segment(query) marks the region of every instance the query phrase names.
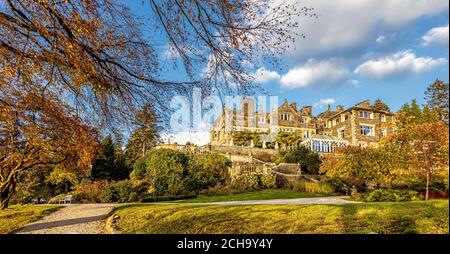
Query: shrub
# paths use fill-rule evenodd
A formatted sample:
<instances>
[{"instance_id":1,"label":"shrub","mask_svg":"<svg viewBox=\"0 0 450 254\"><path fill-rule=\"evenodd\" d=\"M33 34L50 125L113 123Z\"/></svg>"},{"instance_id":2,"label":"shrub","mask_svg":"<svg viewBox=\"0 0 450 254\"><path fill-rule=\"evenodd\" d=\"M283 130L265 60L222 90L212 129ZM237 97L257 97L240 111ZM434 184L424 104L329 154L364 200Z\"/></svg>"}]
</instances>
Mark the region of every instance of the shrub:
<instances>
[{"instance_id":1,"label":"shrub","mask_svg":"<svg viewBox=\"0 0 450 254\"><path fill-rule=\"evenodd\" d=\"M335 193L335 189L331 184L324 182L314 182L301 179L297 181L292 184L292 190L300 192L305 192L309 193L322 194L330 195Z\"/></svg>"},{"instance_id":2,"label":"shrub","mask_svg":"<svg viewBox=\"0 0 450 254\"><path fill-rule=\"evenodd\" d=\"M152 191L155 196L173 195L171 196L178 195L184 192L185 188L185 177L187 176L188 158L185 154L168 149L157 149L149 152L141 159L137 160L134 166L134 171L130 174L131 180L135 183L139 183L142 185L146 185L148 190Z\"/></svg>"},{"instance_id":3,"label":"shrub","mask_svg":"<svg viewBox=\"0 0 450 254\"><path fill-rule=\"evenodd\" d=\"M114 183L110 183L103 188L99 193L99 198L100 202L106 203L113 202L119 202L121 203L137 201L138 199L138 195L133 187L133 186L130 180L122 180L124 181L119 181Z\"/></svg>"},{"instance_id":4,"label":"shrub","mask_svg":"<svg viewBox=\"0 0 450 254\"><path fill-rule=\"evenodd\" d=\"M100 193L105 187L108 183L106 180L98 180L100 181L95 181L91 182L87 181L83 181L79 184L75 186L75 190L71 193L73 196L73 201L76 202L101 202L100 197Z\"/></svg>"},{"instance_id":5,"label":"shrub","mask_svg":"<svg viewBox=\"0 0 450 254\"><path fill-rule=\"evenodd\" d=\"M231 182L231 187L238 190L256 190L263 189L272 188L276 187L277 184L276 175L266 174L248 173L246 174L242 174L240 175L235 177Z\"/></svg>"},{"instance_id":6,"label":"shrub","mask_svg":"<svg viewBox=\"0 0 450 254\"><path fill-rule=\"evenodd\" d=\"M189 159L188 174L186 186L188 191L196 191L209 188L215 186L219 184L226 184L229 180L229 169L231 166L231 161L224 156L216 154L208 154L206 155L192 155Z\"/></svg>"},{"instance_id":7,"label":"shrub","mask_svg":"<svg viewBox=\"0 0 450 254\"><path fill-rule=\"evenodd\" d=\"M259 175L257 174L250 173L248 174L243 174L236 177L232 180L231 184L233 188L241 189L246 190L258 190L260 186L259 183Z\"/></svg>"},{"instance_id":8,"label":"shrub","mask_svg":"<svg viewBox=\"0 0 450 254\"><path fill-rule=\"evenodd\" d=\"M220 184L215 186L204 189L198 192L199 195L205 195L209 196L222 195L232 194L241 193L245 191L245 190L238 189L232 188L230 185Z\"/></svg>"},{"instance_id":9,"label":"shrub","mask_svg":"<svg viewBox=\"0 0 450 254\"><path fill-rule=\"evenodd\" d=\"M272 188L276 187L276 176L274 175L268 174L264 174L260 176L260 186L263 188Z\"/></svg>"},{"instance_id":10,"label":"shrub","mask_svg":"<svg viewBox=\"0 0 450 254\"><path fill-rule=\"evenodd\" d=\"M292 189L292 184L289 180L288 177L281 175L277 174L276 176L275 174L276 183L276 187L279 188Z\"/></svg>"},{"instance_id":11,"label":"shrub","mask_svg":"<svg viewBox=\"0 0 450 254\"><path fill-rule=\"evenodd\" d=\"M224 156L216 154L196 155L188 155L184 153L167 149L157 149L151 151L135 162L134 169L130 175L133 186L137 191L150 193L154 196L176 196L204 189L229 182L229 168L232 162Z\"/></svg>"},{"instance_id":12,"label":"shrub","mask_svg":"<svg viewBox=\"0 0 450 254\"><path fill-rule=\"evenodd\" d=\"M301 167L302 171L306 171L309 174L318 174L322 161L317 153L306 147L302 146L294 149L284 151L282 149L279 153L280 158L276 161L279 163L299 163Z\"/></svg>"},{"instance_id":13,"label":"shrub","mask_svg":"<svg viewBox=\"0 0 450 254\"><path fill-rule=\"evenodd\" d=\"M320 182L324 184L328 185L332 188L334 193L340 193L345 192L346 186L343 181L339 178L335 177L324 177Z\"/></svg>"},{"instance_id":14,"label":"shrub","mask_svg":"<svg viewBox=\"0 0 450 254\"><path fill-rule=\"evenodd\" d=\"M405 190L395 190L379 189L371 192L367 194L361 194L353 195L352 198L354 200L368 202L398 202L409 201L422 200L423 198L418 192Z\"/></svg>"}]
</instances>

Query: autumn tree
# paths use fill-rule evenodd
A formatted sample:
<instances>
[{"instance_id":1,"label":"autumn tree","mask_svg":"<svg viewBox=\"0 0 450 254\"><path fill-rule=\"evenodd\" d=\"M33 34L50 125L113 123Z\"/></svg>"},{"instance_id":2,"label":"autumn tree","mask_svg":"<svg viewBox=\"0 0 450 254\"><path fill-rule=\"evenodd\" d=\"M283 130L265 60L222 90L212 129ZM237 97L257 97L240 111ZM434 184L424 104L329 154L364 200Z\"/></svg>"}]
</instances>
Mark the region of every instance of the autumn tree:
<instances>
[{"instance_id":1,"label":"autumn tree","mask_svg":"<svg viewBox=\"0 0 450 254\"><path fill-rule=\"evenodd\" d=\"M426 199L428 199L429 193L429 186L432 179L437 173L448 172L448 162L449 144L448 127L444 122L438 121L430 122L412 123L405 125L394 134L387 137L385 146L391 148L396 159L396 164L401 166L402 170L407 170L425 178L426 182Z\"/></svg>"},{"instance_id":2,"label":"autumn tree","mask_svg":"<svg viewBox=\"0 0 450 254\"><path fill-rule=\"evenodd\" d=\"M396 177L396 173L398 169L396 158L389 150L381 148L365 147L358 147L350 146L336 150L336 154L333 156L326 157L321 166L320 172L325 173L329 176L338 177L348 180L357 180L367 182L373 182L379 185L384 184L390 187Z\"/></svg>"},{"instance_id":3,"label":"autumn tree","mask_svg":"<svg viewBox=\"0 0 450 254\"><path fill-rule=\"evenodd\" d=\"M448 124L449 122L449 83L445 83L437 78L436 81L428 86L425 92L425 98L427 101L429 107L436 110L441 120Z\"/></svg>"},{"instance_id":4,"label":"autumn tree","mask_svg":"<svg viewBox=\"0 0 450 254\"><path fill-rule=\"evenodd\" d=\"M159 113L164 113L169 98L176 93L184 93L194 86L203 86L205 93L214 89L236 87L241 90L248 90L252 85L252 68L247 68L248 63L256 63L260 59L269 62L275 62L275 56L284 51L295 38L298 25L292 18L299 15L314 16L310 9L290 3L275 4L271 1L241 1L227 0L201 1L197 0L181 1L144 1L143 8L148 8L147 17L150 24L143 24L129 11L128 7L114 0L85 0L63 1L37 0L7 0L0 8L0 53L2 57L0 79L6 81L0 83L15 86L22 84L45 87L50 92L64 94L67 101L77 109L81 116L100 123L107 123L113 127L128 121L142 104L150 102ZM160 78L160 58L153 42L145 39L142 32L147 29L159 36L181 58L188 78L180 81L170 81ZM41 78L45 82L31 82Z\"/></svg>"},{"instance_id":5,"label":"autumn tree","mask_svg":"<svg viewBox=\"0 0 450 254\"><path fill-rule=\"evenodd\" d=\"M63 104L56 98L49 95L43 96L34 91L23 92L9 89L8 94L1 94L0 99L0 209L7 208L10 200L15 190L20 173L28 171L38 167L57 165L68 170L75 170L86 172L91 164L97 147L96 132L90 127L82 123L72 110Z\"/></svg>"},{"instance_id":6,"label":"autumn tree","mask_svg":"<svg viewBox=\"0 0 450 254\"><path fill-rule=\"evenodd\" d=\"M73 165L84 164L91 153L87 152L91 138L91 131L85 126L92 125L101 130L105 127L114 128L130 123L141 106L149 102L160 115L167 114L167 102L175 94L188 93L193 86L201 86L206 93L216 90L236 88L240 91L247 91L252 89L252 72L259 66L247 67L248 63L260 64L276 62L276 55L283 52L295 38L298 25L293 18L300 15L311 16L311 9L288 3L276 5L271 1L239 1L229 0L201 1L197 0L181 1L146 1L150 24L144 24L124 5L114 0L84 0L62 1L38 0L5 0L0 6L0 99L5 106L6 115L0 123L5 126L1 162L2 178L1 193L2 207L7 206L19 168L31 169L35 165L65 163L68 167L70 158ZM187 79L174 81L161 78L160 55L153 40L147 40L143 35L143 28L156 33L182 60ZM34 118L27 114L30 109L38 118ZM57 110L53 113L49 108L50 103ZM15 123L8 122L11 113ZM11 98L13 90L18 92ZM37 130L45 134L38 136ZM6 139L11 135L15 139Z\"/></svg>"}]
</instances>

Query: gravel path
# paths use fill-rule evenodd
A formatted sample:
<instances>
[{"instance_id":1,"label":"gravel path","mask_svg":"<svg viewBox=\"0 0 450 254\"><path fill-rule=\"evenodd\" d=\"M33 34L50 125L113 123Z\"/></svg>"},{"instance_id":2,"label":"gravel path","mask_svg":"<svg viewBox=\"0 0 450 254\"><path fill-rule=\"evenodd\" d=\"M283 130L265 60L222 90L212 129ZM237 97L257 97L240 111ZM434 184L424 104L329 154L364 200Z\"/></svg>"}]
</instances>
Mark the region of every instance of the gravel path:
<instances>
[{"instance_id":1,"label":"gravel path","mask_svg":"<svg viewBox=\"0 0 450 254\"><path fill-rule=\"evenodd\" d=\"M75 204L71 205L68 205L49 215L28 225L15 233L22 234L98 234L105 233L105 220L108 214L117 204Z\"/></svg>"},{"instance_id":2,"label":"gravel path","mask_svg":"<svg viewBox=\"0 0 450 254\"><path fill-rule=\"evenodd\" d=\"M196 203L176 203L179 204L202 205L268 205L297 205L320 204L340 204L361 203L353 201L343 199L348 197L346 196L337 196L333 197L328 197L306 198L280 199L264 200L256 200L236 201L218 202ZM157 204L177 204L175 203L163 202L165 203L154 203Z\"/></svg>"}]
</instances>

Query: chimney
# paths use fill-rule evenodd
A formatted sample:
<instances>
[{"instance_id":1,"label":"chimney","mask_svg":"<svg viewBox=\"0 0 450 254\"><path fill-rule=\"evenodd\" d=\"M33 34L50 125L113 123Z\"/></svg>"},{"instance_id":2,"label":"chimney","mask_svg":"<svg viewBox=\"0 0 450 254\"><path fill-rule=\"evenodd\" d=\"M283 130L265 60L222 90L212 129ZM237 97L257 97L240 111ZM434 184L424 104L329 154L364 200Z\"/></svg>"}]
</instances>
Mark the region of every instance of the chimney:
<instances>
[{"instance_id":1,"label":"chimney","mask_svg":"<svg viewBox=\"0 0 450 254\"><path fill-rule=\"evenodd\" d=\"M357 107L370 108L371 104L369 99L365 100L364 101L359 103L356 105Z\"/></svg>"},{"instance_id":2,"label":"chimney","mask_svg":"<svg viewBox=\"0 0 450 254\"><path fill-rule=\"evenodd\" d=\"M344 111L344 106L340 105L337 105L336 107L336 111L340 112Z\"/></svg>"},{"instance_id":3,"label":"chimney","mask_svg":"<svg viewBox=\"0 0 450 254\"><path fill-rule=\"evenodd\" d=\"M301 110L302 112L308 114L306 115L312 116L312 107L310 106L304 106Z\"/></svg>"},{"instance_id":4,"label":"chimney","mask_svg":"<svg viewBox=\"0 0 450 254\"><path fill-rule=\"evenodd\" d=\"M297 103L293 102L295 103L291 103L290 105L296 112L297 110Z\"/></svg>"}]
</instances>

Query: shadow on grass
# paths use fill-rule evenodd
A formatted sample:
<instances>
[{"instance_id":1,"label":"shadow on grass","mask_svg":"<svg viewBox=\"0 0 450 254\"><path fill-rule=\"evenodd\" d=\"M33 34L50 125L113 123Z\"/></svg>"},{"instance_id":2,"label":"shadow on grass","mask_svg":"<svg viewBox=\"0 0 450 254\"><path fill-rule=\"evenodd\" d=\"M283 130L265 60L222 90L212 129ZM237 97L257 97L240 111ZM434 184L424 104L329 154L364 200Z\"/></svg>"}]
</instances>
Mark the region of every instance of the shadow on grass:
<instances>
[{"instance_id":1,"label":"shadow on grass","mask_svg":"<svg viewBox=\"0 0 450 254\"><path fill-rule=\"evenodd\" d=\"M342 233L347 234L364 233L368 234L372 233L381 234L415 234L419 233L416 228L416 223L413 215L405 214L401 212L392 212L392 210L380 208L379 204L371 203L367 203L365 204L348 204L341 206L342 212L340 223L342 223L343 229ZM382 209L381 214L380 214L378 209Z\"/></svg>"}]
</instances>

